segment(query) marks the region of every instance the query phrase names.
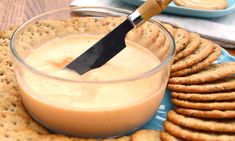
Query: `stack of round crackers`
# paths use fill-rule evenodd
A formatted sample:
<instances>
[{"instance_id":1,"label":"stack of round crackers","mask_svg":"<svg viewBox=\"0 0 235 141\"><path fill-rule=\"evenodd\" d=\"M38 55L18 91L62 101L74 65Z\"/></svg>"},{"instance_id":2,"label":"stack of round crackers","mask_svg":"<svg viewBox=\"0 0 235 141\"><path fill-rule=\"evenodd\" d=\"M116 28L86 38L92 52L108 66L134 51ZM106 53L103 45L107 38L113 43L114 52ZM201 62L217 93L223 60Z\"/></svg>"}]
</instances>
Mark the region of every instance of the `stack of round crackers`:
<instances>
[{"instance_id":1,"label":"stack of round crackers","mask_svg":"<svg viewBox=\"0 0 235 141\"><path fill-rule=\"evenodd\" d=\"M160 134L162 141L177 141L181 140L196 141L235 141L235 66L235 62L230 62L217 64L213 64L221 54L221 47L210 41L200 38L200 36L194 33L190 33L184 30L171 28L174 37L176 42L177 50L176 56L172 67L168 87L171 90L172 102L176 108L168 112L167 120L164 123L164 131ZM165 28L169 28L168 24Z\"/></svg>"}]
</instances>

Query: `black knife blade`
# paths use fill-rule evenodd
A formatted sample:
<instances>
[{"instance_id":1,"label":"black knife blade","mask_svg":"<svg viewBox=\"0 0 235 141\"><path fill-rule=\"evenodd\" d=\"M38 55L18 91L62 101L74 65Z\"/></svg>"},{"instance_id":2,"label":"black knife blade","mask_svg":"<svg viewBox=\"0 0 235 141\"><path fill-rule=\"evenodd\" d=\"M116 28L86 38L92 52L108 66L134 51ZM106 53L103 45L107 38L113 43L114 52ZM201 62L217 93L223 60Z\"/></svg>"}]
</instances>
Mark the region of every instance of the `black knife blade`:
<instances>
[{"instance_id":1,"label":"black knife blade","mask_svg":"<svg viewBox=\"0 0 235 141\"><path fill-rule=\"evenodd\" d=\"M93 69L100 67L110 60L122 50L126 47L125 40L126 35L130 30L134 28L134 26L132 22L128 19L125 20L125 21L112 31L95 44L81 55L65 67L66 68L70 69L75 71L81 75Z\"/></svg>"}]
</instances>

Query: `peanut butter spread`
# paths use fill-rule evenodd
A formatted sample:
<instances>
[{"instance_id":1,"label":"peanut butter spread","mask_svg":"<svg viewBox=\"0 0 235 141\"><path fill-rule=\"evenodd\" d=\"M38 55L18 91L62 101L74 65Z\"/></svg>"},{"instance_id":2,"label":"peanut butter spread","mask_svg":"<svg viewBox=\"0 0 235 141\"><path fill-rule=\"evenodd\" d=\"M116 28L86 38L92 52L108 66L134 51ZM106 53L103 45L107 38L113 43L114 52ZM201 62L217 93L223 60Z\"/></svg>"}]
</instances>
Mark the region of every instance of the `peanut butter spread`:
<instances>
[{"instance_id":1,"label":"peanut butter spread","mask_svg":"<svg viewBox=\"0 0 235 141\"><path fill-rule=\"evenodd\" d=\"M205 10L216 10L225 9L228 5L227 0L175 0L175 3L178 5L186 7L198 9Z\"/></svg>"}]
</instances>

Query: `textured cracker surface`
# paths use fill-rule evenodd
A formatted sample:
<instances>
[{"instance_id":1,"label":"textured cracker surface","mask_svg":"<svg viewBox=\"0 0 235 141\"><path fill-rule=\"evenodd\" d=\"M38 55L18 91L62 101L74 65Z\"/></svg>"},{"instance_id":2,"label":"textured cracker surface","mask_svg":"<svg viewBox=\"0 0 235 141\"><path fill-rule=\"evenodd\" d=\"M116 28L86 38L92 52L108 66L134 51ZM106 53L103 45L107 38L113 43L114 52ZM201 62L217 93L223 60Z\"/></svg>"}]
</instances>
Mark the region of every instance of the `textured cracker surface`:
<instances>
[{"instance_id":1,"label":"textured cracker surface","mask_svg":"<svg viewBox=\"0 0 235 141\"><path fill-rule=\"evenodd\" d=\"M184 49L176 54L175 59L174 57L174 62L175 62L191 54L194 50L198 48L200 44L200 36L198 34L194 33L190 33L190 37L189 42L185 48L186 49Z\"/></svg>"},{"instance_id":2,"label":"textured cracker surface","mask_svg":"<svg viewBox=\"0 0 235 141\"><path fill-rule=\"evenodd\" d=\"M199 131L186 128L178 126L172 123L172 122L167 121L164 123L164 127L166 131L172 135L173 135L179 138L191 141L234 141L235 139L235 135L231 134L229 134L209 133L209 132L207 133Z\"/></svg>"},{"instance_id":3,"label":"textured cracker surface","mask_svg":"<svg viewBox=\"0 0 235 141\"><path fill-rule=\"evenodd\" d=\"M206 93L219 92L226 91L235 90L235 77L230 77L232 78L227 78L227 79L216 82L206 83L208 84L193 85L189 85L173 84L169 84L168 87L171 91L179 92L192 93Z\"/></svg>"},{"instance_id":4,"label":"textured cracker surface","mask_svg":"<svg viewBox=\"0 0 235 141\"><path fill-rule=\"evenodd\" d=\"M186 108L192 109L205 110L235 110L235 101L229 101L213 102L199 102L191 101L181 100L173 98L172 101L175 106Z\"/></svg>"},{"instance_id":5,"label":"textured cracker surface","mask_svg":"<svg viewBox=\"0 0 235 141\"><path fill-rule=\"evenodd\" d=\"M205 120L197 118L191 117L187 117L179 114L172 110L168 112L168 117L167 119L173 123L180 126L187 128L199 130L206 131L222 133L235 133L235 121L233 120L215 120L211 119Z\"/></svg>"},{"instance_id":6,"label":"textured cracker surface","mask_svg":"<svg viewBox=\"0 0 235 141\"><path fill-rule=\"evenodd\" d=\"M216 110L197 110L193 109L179 108L175 108L174 110L178 113L182 115L184 115L190 117L204 118L207 119L218 119L231 118L235 118L235 110L222 110L224 111Z\"/></svg>"},{"instance_id":7,"label":"textured cracker surface","mask_svg":"<svg viewBox=\"0 0 235 141\"><path fill-rule=\"evenodd\" d=\"M171 72L173 72L181 70L194 65L195 64L199 63L200 62L210 55L213 52L214 48L214 44L212 42L205 40L207 41L201 41L201 44L200 45L196 50L186 57L174 63L171 69Z\"/></svg>"},{"instance_id":8,"label":"textured cracker surface","mask_svg":"<svg viewBox=\"0 0 235 141\"><path fill-rule=\"evenodd\" d=\"M174 98L183 100L196 101L206 102L207 101L228 101L235 100L235 92L230 92L214 93L209 93L211 94L205 93L183 93L175 92L171 92L171 96Z\"/></svg>"},{"instance_id":9,"label":"textured cracker surface","mask_svg":"<svg viewBox=\"0 0 235 141\"><path fill-rule=\"evenodd\" d=\"M176 45L176 53L180 52L181 50L185 49L185 48L187 45L189 41L190 37L190 36L189 32L183 29L176 29L174 34Z\"/></svg>"},{"instance_id":10,"label":"textured cracker surface","mask_svg":"<svg viewBox=\"0 0 235 141\"><path fill-rule=\"evenodd\" d=\"M169 83L178 84L199 84L214 81L226 78L235 74L235 62L228 62L230 63L215 64L211 65L205 69L195 74L189 75L190 76L178 77L174 77L169 79Z\"/></svg>"},{"instance_id":11,"label":"textured cracker surface","mask_svg":"<svg viewBox=\"0 0 235 141\"><path fill-rule=\"evenodd\" d=\"M175 72L171 72L170 77L177 77L184 76L199 72L200 71L212 64L221 54L222 51L220 46L216 45L215 46L215 47L212 53L206 58L200 62L189 67Z\"/></svg>"}]
</instances>

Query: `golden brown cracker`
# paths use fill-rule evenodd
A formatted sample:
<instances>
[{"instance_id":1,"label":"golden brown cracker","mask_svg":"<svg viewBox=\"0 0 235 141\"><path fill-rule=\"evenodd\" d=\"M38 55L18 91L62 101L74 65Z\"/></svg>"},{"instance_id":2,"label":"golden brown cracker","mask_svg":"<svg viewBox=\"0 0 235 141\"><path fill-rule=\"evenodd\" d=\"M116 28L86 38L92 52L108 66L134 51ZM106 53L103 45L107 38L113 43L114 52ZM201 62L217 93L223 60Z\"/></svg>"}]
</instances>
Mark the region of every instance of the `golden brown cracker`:
<instances>
[{"instance_id":1,"label":"golden brown cracker","mask_svg":"<svg viewBox=\"0 0 235 141\"><path fill-rule=\"evenodd\" d=\"M44 128L40 126L33 120L29 117L24 117L20 115L14 113L6 112L0 112L0 129L3 130L15 130L26 129L30 129L39 133L45 134L48 133Z\"/></svg>"},{"instance_id":2,"label":"golden brown cracker","mask_svg":"<svg viewBox=\"0 0 235 141\"><path fill-rule=\"evenodd\" d=\"M174 98L183 100L196 101L206 102L207 101L226 101L235 100L235 92L229 92L213 93L209 93L211 94L205 93L185 93L175 92L171 92L171 96Z\"/></svg>"},{"instance_id":3,"label":"golden brown cracker","mask_svg":"<svg viewBox=\"0 0 235 141\"><path fill-rule=\"evenodd\" d=\"M214 48L215 45L211 42L206 40L205 42L204 40L196 50L186 57L174 63L171 69L171 72L174 72L184 69L200 62L210 55L213 52Z\"/></svg>"},{"instance_id":4,"label":"golden brown cracker","mask_svg":"<svg viewBox=\"0 0 235 141\"><path fill-rule=\"evenodd\" d=\"M164 127L165 131L174 136L185 140L194 141L234 141L235 139L235 135L233 134L226 134L214 133L204 132L196 130L194 130L178 126L168 121L165 121L164 123Z\"/></svg>"},{"instance_id":5,"label":"golden brown cracker","mask_svg":"<svg viewBox=\"0 0 235 141\"><path fill-rule=\"evenodd\" d=\"M191 54L194 50L198 48L200 44L200 36L198 34L194 33L190 33L190 39L188 44L187 45L185 49L179 52L175 55L174 62L175 62Z\"/></svg>"},{"instance_id":6,"label":"golden brown cracker","mask_svg":"<svg viewBox=\"0 0 235 141\"><path fill-rule=\"evenodd\" d=\"M173 98L172 101L172 103L176 106L186 108L192 109L205 110L235 110L235 101L221 102L199 102L189 101L181 100Z\"/></svg>"},{"instance_id":7,"label":"golden brown cracker","mask_svg":"<svg viewBox=\"0 0 235 141\"><path fill-rule=\"evenodd\" d=\"M156 55L158 58L158 59L163 60L165 59L170 49L170 42L166 40L165 41L159 49L155 51Z\"/></svg>"},{"instance_id":8,"label":"golden brown cracker","mask_svg":"<svg viewBox=\"0 0 235 141\"><path fill-rule=\"evenodd\" d=\"M18 86L15 79L13 69L12 58L11 58L9 45L11 34L12 34L15 27L13 28L11 28L2 33L2 35L0 38L0 73L0 88L1 86L0 92L16 93L17 89L18 91Z\"/></svg>"},{"instance_id":9,"label":"golden brown cracker","mask_svg":"<svg viewBox=\"0 0 235 141\"><path fill-rule=\"evenodd\" d=\"M23 116L23 117L31 119L29 114L28 113L25 109L23 104L21 100L21 98L19 94L12 94L4 92L0 92L0 112L4 112L13 113L19 116Z\"/></svg>"},{"instance_id":10,"label":"golden brown cracker","mask_svg":"<svg viewBox=\"0 0 235 141\"><path fill-rule=\"evenodd\" d=\"M154 130L142 130L138 131L131 136L131 141L161 141L160 136L160 131Z\"/></svg>"},{"instance_id":11,"label":"golden brown cracker","mask_svg":"<svg viewBox=\"0 0 235 141\"><path fill-rule=\"evenodd\" d=\"M211 119L205 120L197 118L191 117L187 117L179 114L172 110L168 112L168 114L167 119L173 123L179 126L181 126L187 128L199 130L204 131L216 132L221 133L235 133L235 120L224 120L226 119L220 120L215 120Z\"/></svg>"},{"instance_id":12,"label":"golden brown cracker","mask_svg":"<svg viewBox=\"0 0 235 141\"><path fill-rule=\"evenodd\" d=\"M181 139L177 139L177 138L164 131L163 130L160 134L160 137L162 141L183 141Z\"/></svg>"},{"instance_id":13,"label":"golden brown cracker","mask_svg":"<svg viewBox=\"0 0 235 141\"><path fill-rule=\"evenodd\" d=\"M3 141L38 141L42 140L42 135L38 133L31 130L26 130L28 129L24 130L23 129L18 131L4 130L0 130L0 140Z\"/></svg>"},{"instance_id":14,"label":"golden brown cracker","mask_svg":"<svg viewBox=\"0 0 235 141\"><path fill-rule=\"evenodd\" d=\"M0 140L3 141L83 141L79 139L78 138L66 137L62 135L48 134L41 134L37 132L35 132L31 130L26 129L22 129L22 130L13 131L9 130L0 131ZM90 140L93 141L98 141L96 140ZM83 140L86 141L90 141L88 140Z\"/></svg>"},{"instance_id":15,"label":"golden brown cracker","mask_svg":"<svg viewBox=\"0 0 235 141\"><path fill-rule=\"evenodd\" d=\"M226 110L220 111L222 110L197 110L193 109L179 108L178 107L174 109L177 113L187 116L192 117L202 118L211 119L220 119L231 118L235 118L235 110Z\"/></svg>"},{"instance_id":16,"label":"golden brown cracker","mask_svg":"<svg viewBox=\"0 0 235 141\"><path fill-rule=\"evenodd\" d=\"M141 36L142 37L137 39L138 44L142 45L143 47L147 47L153 45L154 42L156 42L156 39L159 37L164 36L166 35L162 33L164 32L160 31L160 30L158 26L150 22L146 22L140 27L138 28L143 28L143 31L141 35ZM136 36L136 34L134 31L134 36ZM161 36L160 34L161 33ZM135 41L136 43L136 40Z\"/></svg>"},{"instance_id":17,"label":"golden brown cracker","mask_svg":"<svg viewBox=\"0 0 235 141\"><path fill-rule=\"evenodd\" d=\"M218 80L223 79L227 77L229 77L234 74L235 74L235 62L228 62L230 63L213 64L201 71L195 74L189 75L190 76L178 77L173 77L169 79L169 83L176 84L200 84L209 82Z\"/></svg>"},{"instance_id":18,"label":"golden brown cracker","mask_svg":"<svg viewBox=\"0 0 235 141\"><path fill-rule=\"evenodd\" d=\"M208 93L217 92L226 91L230 91L235 89L235 76L224 80L223 80L212 83L207 84L193 85L189 85L173 84L168 84L168 88L172 91L178 92L191 93Z\"/></svg>"},{"instance_id":19,"label":"golden brown cracker","mask_svg":"<svg viewBox=\"0 0 235 141\"><path fill-rule=\"evenodd\" d=\"M218 59L221 54L222 50L220 46L216 45L215 46L215 47L212 53L206 58L202 61L194 65L189 67L175 72L171 72L170 77L177 77L189 75L200 71L212 64L216 59Z\"/></svg>"},{"instance_id":20,"label":"golden brown cracker","mask_svg":"<svg viewBox=\"0 0 235 141\"><path fill-rule=\"evenodd\" d=\"M157 54L155 55L159 57L161 55L160 52L167 52L163 50L166 50L163 45L164 45L164 44L166 41L166 36L161 32L159 32L159 36L157 37L155 42L147 47L149 50Z\"/></svg>"},{"instance_id":21,"label":"golden brown cracker","mask_svg":"<svg viewBox=\"0 0 235 141\"><path fill-rule=\"evenodd\" d=\"M164 23L162 23L162 24L170 34L174 37L175 35L175 31L176 31L174 27L172 25Z\"/></svg>"},{"instance_id":22,"label":"golden brown cracker","mask_svg":"<svg viewBox=\"0 0 235 141\"><path fill-rule=\"evenodd\" d=\"M175 35L174 37L176 45L176 53L177 53L184 49L188 43L190 38L189 32L183 29L176 29L175 31Z\"/></svg>"}]
</instances>

